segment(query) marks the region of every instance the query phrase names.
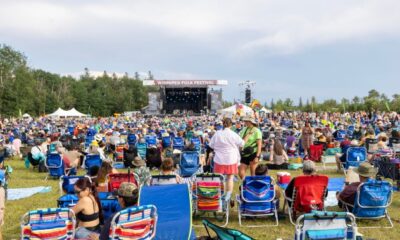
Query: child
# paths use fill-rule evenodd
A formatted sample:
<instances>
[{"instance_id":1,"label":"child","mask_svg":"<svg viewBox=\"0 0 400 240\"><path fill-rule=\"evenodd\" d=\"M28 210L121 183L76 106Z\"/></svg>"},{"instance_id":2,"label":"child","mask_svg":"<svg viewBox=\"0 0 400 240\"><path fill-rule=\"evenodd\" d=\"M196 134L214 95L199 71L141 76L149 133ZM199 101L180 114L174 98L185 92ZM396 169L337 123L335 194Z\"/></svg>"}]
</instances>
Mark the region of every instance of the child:
<instances>
[{"instance_id":1,"label":"child","mask_svg":"<svg viewBox=\"0 0 400 240\"><path fill-rule=\"evenodd\" d=\"M175 171L174 162L172 158L166 158L162 163L160 168L161 170L161 175L175 175L177 183L182 183L182 178L178 175L177 175Z\"/></svg>"}]
</instances>

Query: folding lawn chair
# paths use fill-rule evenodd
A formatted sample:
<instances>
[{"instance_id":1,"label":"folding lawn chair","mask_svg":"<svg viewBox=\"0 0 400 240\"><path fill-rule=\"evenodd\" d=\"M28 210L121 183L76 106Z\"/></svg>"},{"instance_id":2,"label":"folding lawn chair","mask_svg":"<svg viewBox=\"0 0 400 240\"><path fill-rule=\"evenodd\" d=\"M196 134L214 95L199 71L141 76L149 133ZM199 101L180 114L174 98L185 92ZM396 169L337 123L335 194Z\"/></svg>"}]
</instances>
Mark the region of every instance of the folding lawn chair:
<instances>
[{"instance_id":1,"label":"folding lawn chair","mask_svg":"<svg viewBox=\"0 0 400 240\"><path fill-rule=\"evenodd\" d=\"M153 175L151 181L150 185L153 186L163 185L178 184L176 175Z\"/></svg>"},{"instance_id":2,"label":"folding lawn chair","mask_svg":"<svg viewBox=\"0 0 400 240\"><path fill-rule=\"evenodd\" d=\"M279 223L278 218L278 201L275 197L274 180L269 176L246 176L240 188L240 195L237 195L238 207L238 215L239 225L242 226L242 217L265 217L274 216L275 220L275 225L249 225L246 227L257 227L274 226L278 226Z\"/></svg>"},{"instance_id":3,"label":"folding lawn chair","mask_svg":"<svg viewBox=\"0 0 400 240\"><path fill-rule=\"evenodd\" d=\"M376 139L372 139L368 138L368 140L367 138L365 142L365 146L367 150L368 155L369 154L372 154L378 151L378 140Z\"/></svg>"},{"instance_id":4,"label":"folding lawn chair","mask_svg":"<svg viewBox=\"0 0 400 240\"><path fill-rule=\"evenodd\" d=\"M134 183L137 187L138 185L136 180L139 177L135 176L137 174L131 173L129 170L128 173L119 173L109 174L107 175L108 191L111 192L118 190L119 186L124 182L129 182Z\"/></svg>"},{"instance_id":5,"label":"folding lawn chair","mask_svg":"<svg viewBox=\"0 0 400 240\"><path fill-rule=\"evenodd\" d=\"M66 175L74 175L76 172L74 168L66 168L61 155L57 153L52 153L47 155L47 157L45 161L45 165L49 172L48 176L46 176L46 181L49 176L50 176L50 177L59 179L61 176Z\"/></svg>"},{"instance_id":6,"label":"folding lawn chair","mask_svg":"<svg viewBox=\"0 0 400 240\"><path fill-rule=\"evenodd\" d=\"M89 154L85 156L84 162L83 166L84 165L87 172L90 171L88 170L94 166L98 166L100 169L102 162L100 155L94 154Z\"/></svg>"},{"instance_id":7,"label":"folding lawn chair","mask_svg":"<svg viewBox=\"0 0 400 240\"><path fill-rule=\"evenodd\" d=\"M122 209L121 208L121 207L116 196L112 195L114 194L110 192L98 192L98 196L102 207L103 217L104 215L104 220L106 220L112 216L112 215Z\"/></svg>"},{"instance_id":8,"label":"folding lawn chair","mask_svg":"<svg viewBox=\"0 0 400 240\"><path fill-rule=\"evenodd\" d=\"M347 170L351 167L353 168L357 168L361 163L367 160L367 152L366 148L362 147L349 147L347 150L346 158L346 162L342 163L342 170L343 168L345 175Z\"/></svg>"},{"instance_id":9,"label":"folding lawn chair","mask_svg":"<svg viewBox=\"0 0 400 240\"><path fill-rule=\"evenodd\" d=\"M62 176L61 175L59 184L60 194L61 196L63 193L70 194L75 194L74 190L74 186L77 181L82 178L84 178L84 176Z\"/></svg>"},{"instance_id":10,"label":"folding lawn chair","mask_svg":"<svg viewBox=\"0 0 400 240\"><path fill-rule=\"evenodd\" d=\"M327 190L328 182L328 176L320 175L312 175L310 176L299 176L294 179L294 188L292 196L285 196L285 204L288 203L288 211L290 220L292 224L295 224L294 221L296 218L297 212L308 213L314 210L324 210L324 204L325 194Z\"/></svg>"},{"instance_id":11,"label":"folding lawn chair","mask_svg":"<svg viewBox=\"0 0 400 240\"><path fill-rule=\"evenodd\" d=\"M139 205L154 205L157 209L158 218L157 227L157 232L155 239L159 240L164 239L195 239L194 233L192 229L192 212L191 195L187 184L170 184L172 185L150 186L144 186L140 189L139 200Z\"/></svg>"},{"instance_id":12,"label":"folding lawn chair","mask_svg":"<svg viewBox=\"0 0 400 240\"><path fill-rule=\"evenodd\" d=\"M149 135L145 136L145 139L148 147L155 146L157 146L157 136L153 135Z\"/></svg>"},{"instance_id":13,"label":"folding lawn chair","mask_svg":"<svg viewBox=\"0 0 400 240\"><path fill-rule=\"evenodd\" d=\"M386 228L393 228L393 223L389 215L387 210L390 205L392 201L393 195L393 190L392 186L389 182L385 181L375 180L371 179L359 185L357 191L355 198L354 205L348 204L342 201L343 204L347 211L348 211L352 208L351 212L355 215L356 219L361 219L376 220L386 218L391 226L382 228ZM371 227L359 227L362 228L381 228L380 226L373 226Z\"/></svg>"},{"instance_id":14,"label":"folding lawn chair","mask_svg":"<svg viewBox=\"0 0 400 240\"><path fill-rule=\"evenodd\" d=\"M327 239L356 240L357 225L356 224L354 215L350 213L342 212L324 212L314 211L314 212L302 215L297 219L296 223L296 227L295 240L323 240Z\"/></svg>"},{"instance_id":15,"label":"folding lawn chair","mask_svg":"<svg viewBox=\"0 0 400 240\"><path fill-rule=\"evenodd\" d=\"M200 156L198 152L194 151L185 151L183 152L182 152L180 161L179 165L180 175L185 178L190 177L191 177L196 173L198 172L201 166L200 165Z\"/></svg>"},{"instance_id":16,"label":"folding lawn chair","mask_svg":"<svg viewBox=\"0 0 400 240\"><path fill-rule=\"evenodd\" d=\"M174 138L173 139L173 149L177 149L178 150L183 151L184 147L185 147L185 143L183 138L181 137L176 137Z\"/></svg>"},{"instance_id":17,"label":"folding lawn chair","mask_svg":"<svg viewBox=\"0 0 400 240\"><path fill-rule=\"evenodd\" d=\"M128 208L121 211L115 214L111 222L111 226L109 238L111 240L133 239L138 240L149 240L154 238L156 234L157 224L157 208L153 205L146 205L144 206L137 206Z\"/></svg>"},{"instance_id":18,"label":"folding lawn chair","mask_svg":"<svg viewBox=\"0 0 400 240\"><path fill-rule=\"evenodd\" d=\"M148 146L147 143L143 143L139 142L136 146L138 154L141 158L141 159L145 160L146 158L147 150Z\"/></svg>"},{"instance_id":19,"label":"folding lawn chair","mask_svg":"<svg viewBox=\"0 0 400 240\"><path fill-rule=\"evenodd\" d=\"M227 225L229 220L229 205L227 201L225 201L224 194L224 187L225 179L223 175L219 174L197 174L192 188L193 202L193 217L209 217L211 213L212 216L222 221L225 219L223 227Z\"/></svg>"},{"instance_id":20,"label":"folding lawn chair","mask_svg":"<svg viewBox=\"0 0 400 240\"><path fill-rule=\"evenodd\" d=\"M311 145L310 148L310 156L309 154L310 160L318 162L321 161L321 157L323 153L323 149L324 145L322 144L318 144L314 145Z\"/></svg>"},{"instance_id":21,"label":"folding lawn chair","mask_svg":"<svg viewBox=\"0 0 400 240\"><path fill-rule=\"evenodd\" d=\"M251 237L238 230L227 228L220 227L216 225L205 219L202 222L206 230L209 237L209 238L213 238L212 237L210 233L209 228L214 231L217 237L217 239L222 240L253 240L255 239Z\"/></svg>"},{"instance_id":22,"label":"folding lawn chair","mask_svg":"<svg viewBox=\"0 0 400 240\"><path fill-rule=\"evenodd\" d=\"M76 219L74 214L72 210L67 208L48 208L50 209L36 210L28 212L22 216L21 221L21 239L25 240L34 239L40 239L44 240L57 239L73 240L75 233Z\"/></svg>"}]
</instances>

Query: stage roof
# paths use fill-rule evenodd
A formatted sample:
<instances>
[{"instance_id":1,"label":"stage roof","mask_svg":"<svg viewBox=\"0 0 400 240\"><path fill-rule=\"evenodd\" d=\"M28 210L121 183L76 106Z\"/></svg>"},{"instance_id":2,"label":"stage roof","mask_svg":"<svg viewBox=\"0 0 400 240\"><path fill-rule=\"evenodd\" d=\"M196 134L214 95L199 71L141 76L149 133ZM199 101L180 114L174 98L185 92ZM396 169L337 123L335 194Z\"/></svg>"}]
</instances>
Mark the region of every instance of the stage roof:
<instances>
[{"instance_id":1,"label":"stage roof","mask_svg":"<svg viewBox=\"0 0 400 240\"><path fill-rule=\"evenodd\" d=\"M187 86L192 87L211 86L225 86L229 83L228 82L227 80L144 80L143 83L144 86Z\"/></svg>"}]
</instances>

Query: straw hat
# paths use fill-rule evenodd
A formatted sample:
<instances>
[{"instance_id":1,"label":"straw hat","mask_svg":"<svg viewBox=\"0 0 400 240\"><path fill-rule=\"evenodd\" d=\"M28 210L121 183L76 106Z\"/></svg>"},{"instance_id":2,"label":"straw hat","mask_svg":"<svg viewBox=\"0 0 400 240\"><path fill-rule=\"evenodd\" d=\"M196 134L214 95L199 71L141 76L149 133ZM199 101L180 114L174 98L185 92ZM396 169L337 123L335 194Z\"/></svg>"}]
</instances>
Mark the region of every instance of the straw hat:
<instances>
[{"instance_id":1,"label":"straw hat","mask_svg":"<svg viewBox=\"0 0 400 240\"><path fill-rule=\"evenodd\" d=\"M354 169L354 172L361 176L366 177L374 177L377 173L376 169L370 164L366 162L364 162L360 164L358 168Z\"/></svg>"},{"instance_id":2,"label":"straw hat","mask_svg":"<svg viewBox=\"0 0 400 240\"><path fill-rule=\"evenodd\" d=\"M250 116L247 116L243 118L243 121L246 122L251 122L253 124L257 124L256 120L254 120L256 119Z\"/></svg>"},{"instance_id":3,"label":"straw hat","mask_svg":"<svg viewBox=\"0 0 400 240\"><path fill-rule=\"evenodd\" d=\"M141 158L137 157L135 157L133 161L132 160L132 165L136 166L137 167L146 166L145 160L144 162Z\"/></svg>"}]
</instances>

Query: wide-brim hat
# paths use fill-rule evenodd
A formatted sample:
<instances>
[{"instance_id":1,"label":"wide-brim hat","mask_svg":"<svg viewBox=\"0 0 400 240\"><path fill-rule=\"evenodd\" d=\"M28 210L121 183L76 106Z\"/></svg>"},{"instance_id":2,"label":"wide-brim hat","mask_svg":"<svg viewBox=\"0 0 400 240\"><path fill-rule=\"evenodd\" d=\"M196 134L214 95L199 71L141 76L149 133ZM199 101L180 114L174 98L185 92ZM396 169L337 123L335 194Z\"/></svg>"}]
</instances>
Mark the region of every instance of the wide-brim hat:
<instances>
[{"instance_id":1,"label":"wide-brim hat","mask_svg":"<svg viewBox=\"0 0 400 240\"><path fill-rule=\"evenodd\" d=\"M257 124L256 120L255 119L255 118L248 116L247 116L243 118L243 121L246 122L251 122L253 124Z\"/></svg>"},{"instance_id":2,"label":"wide-brim hat","mask_svg":"<svg viewBox=\"0 0 400 240\"><path fill-rule=\"evenodd\" d=\"M377 171L370 163L364 162L360 164L358 168L354 169L354 172L361 176L366 177L372 177L376 176L377 172Z\"/></svg>"},{"instance_id":3,"label":"wide-brim hat","mask_svg":"<svg viewBox=\"0 0 400 240\"><path fill-rule=\"evenodd\" d=\"M146 166L146 165L145 161L138 157L137 157L132 161L132 165L136 166L137 167Z\"/></svg>"}]
</instances>

